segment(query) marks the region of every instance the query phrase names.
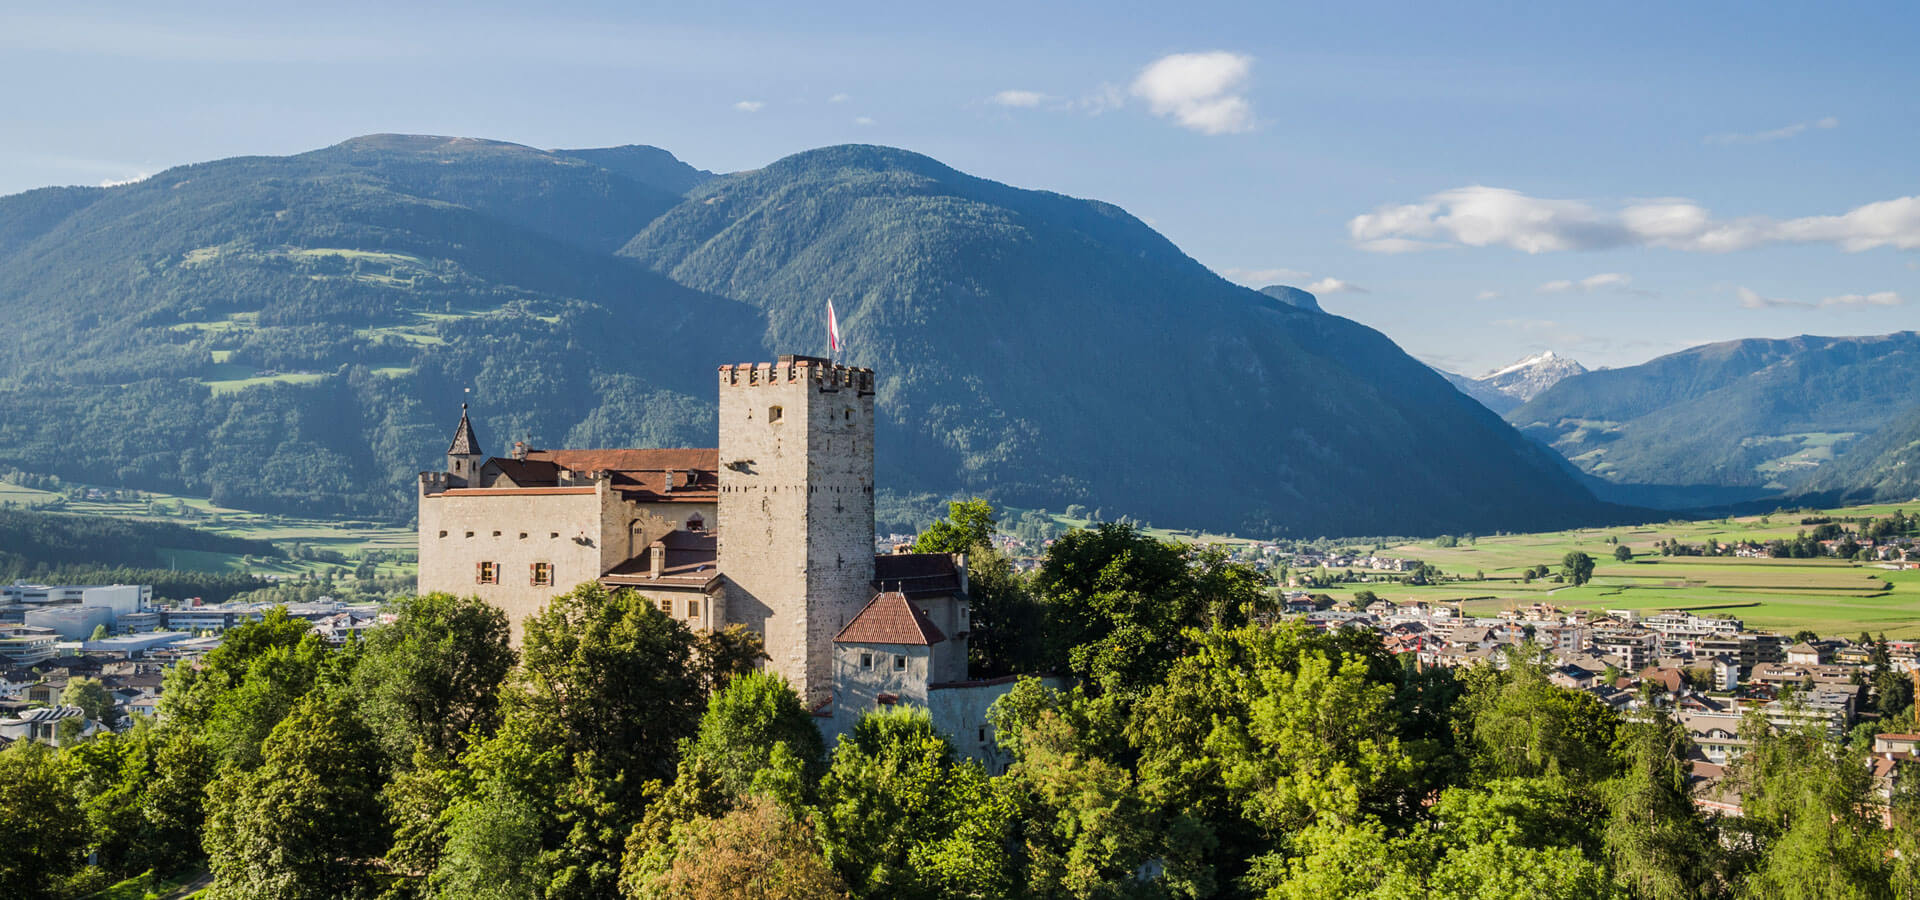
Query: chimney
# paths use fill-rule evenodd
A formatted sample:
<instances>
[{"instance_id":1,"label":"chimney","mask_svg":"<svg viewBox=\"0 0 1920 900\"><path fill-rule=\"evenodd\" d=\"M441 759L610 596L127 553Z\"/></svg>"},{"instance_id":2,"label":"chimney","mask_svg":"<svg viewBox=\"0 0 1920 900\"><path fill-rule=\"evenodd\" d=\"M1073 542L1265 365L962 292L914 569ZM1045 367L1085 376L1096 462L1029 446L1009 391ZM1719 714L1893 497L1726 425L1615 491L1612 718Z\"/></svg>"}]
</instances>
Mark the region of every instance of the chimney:
<instances>
[{"instance_id":1,"label":"chimney","mask_svg":"<svg viewBox=\"0 0 1920 900\"><path fill-rule=\"evenodd\" d=\"M523 461L527 458L528 446L524 440L514 442L512 449L512 458Z\"/></svg>"},{"instance_id":2,"label":"chimney","mask_svg":"<svg viewBox=\"0 0 1920 900\"><path fill-rule=\"evenodd\" d=\"M964 552L954 554L954 560L957 572L960 593L964 596L968 596L970 584L968 564L968 554Z\"/></svg>"},{"instance_id":3,"label":"chimney","mask_svg":"<svg viewBox=\"0 0 1920 900\"><path fill-rule=\"evenodd\" d=\"M664 569L664 560L666 552L664 541L654 541L650 546L650 559L651 569L650 578L657 579L662 577Z\"/></svg>"},{"instance_id":4,"label":"chimney","mask_svg":"<svg viewBox=\"0 0 1920 900\"><path fill-rule=\"evenodd\" d=\"M670 468L665 471L665 476L663 480L664 487L662 493L665 494L671 494L673 489L675 470Z\"/></svg>"}]
</instances>

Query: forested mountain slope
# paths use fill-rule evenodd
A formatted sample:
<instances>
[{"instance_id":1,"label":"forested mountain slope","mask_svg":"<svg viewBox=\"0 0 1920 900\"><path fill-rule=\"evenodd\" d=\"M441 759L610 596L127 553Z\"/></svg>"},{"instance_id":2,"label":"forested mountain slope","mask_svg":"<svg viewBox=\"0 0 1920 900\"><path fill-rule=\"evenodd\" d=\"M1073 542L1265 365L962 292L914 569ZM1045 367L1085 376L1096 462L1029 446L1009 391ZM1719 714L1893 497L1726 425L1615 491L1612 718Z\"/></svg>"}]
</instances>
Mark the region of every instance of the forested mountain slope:
<instances>
[{"instance_id":1,"label":"forested mountain slope","mask_svg":"<svg viewBox=\"0 0 1920 900\"><path fill-rule=\"evenodd\" d=\"M235 159L178 168L121 188L41 191L0 199L0 308L10 325L0 337L0 463L69 479L209 494L223 503L262 509L411 516L410 477L441 452L467 386L496 452L521 433L552 443L711 443L711 368L715 359L757 355L762 318L744 305L690 291L607 252L678 200L673 194L590 164L506 143L377 135L296 157Z\"/></svg>"},{"instance_id":2,"label":"forested mountain slope","mask_svg":"<svg viewBox=\"0 0 1920 900\"><path fill-rule=\"evenodd\" d=\"M1382 336L1349 320L1308 311L1224 281L1116 206L979 180L917 154L882 147L840 146L799 154L759 170L708 181L621 251L686 286L752 303L766 313L769 347L822 348L821 303L834 297L849 344L847 360L877 369L883 418L880 481L904 489L987 491L1016 506L1106 503L1164 522L1202 522L1256 532L1329 533L1503 528L1522 521L1564 521L1596 514L1595 503L1543 454Z\"/></svg>"},{"instance_id":3,"label":"forested mountain slope","mask_svg":"<svg viewBox=\"0 0 1920 900\"><path fill-rule=\"evenodd\" d=\"M1832 482L1821 472L1863 438L1888 426L1898 415L1920 405L1920 334L1902 332L1872 337L1801 337L1778 340L1752 339L1704 345L1631 367L1591 372L1562 380L1532 401L1506 414L1509 421L1552 445L1585 470L1611 481L1629 484L1700 485L1794 491L1806 484Z\"/></svg>"},{"instance_id":4,"label":"forested mountain slope","mask_svg":"<svg viewBox=\"0 0 1920 900\"><path fill-rule=\"evenodd\" d=\"M1160 522L1267 533L1409 533L1546 527L1610 514L1539 450L1374 331L1226 283L1118 207L974 179L919 155L878 147L836 147L800 154L755 171L714 178L647 146L550 152L474 139L376 135L293 157L233 159L182 167L125 187L42 190L0 199L0 464L80 480L199 493L246 507L409 517L412 472L437 463L459 400L471 399L490 451L524 435L542 445L712 445L714 365L823 348L822 305L834 297L851 343L846 361L877 367L882 380L881 486L903 492L979 491L1014 505L1100 504Z\"/></svg>"},{"instance_id":5,"label":"forested mountain slope","mask_svg":"<svg viewBox=\"0 0 1920 900\"><path fill-rule=\"evenodd\" d=\"M1902 502L1920 498L1920 406L1904 411L1889 424L1859 441L1830 465L1820 469L1799 486L1799 493L1822 502Z\"/></svg>"}]
</instances>

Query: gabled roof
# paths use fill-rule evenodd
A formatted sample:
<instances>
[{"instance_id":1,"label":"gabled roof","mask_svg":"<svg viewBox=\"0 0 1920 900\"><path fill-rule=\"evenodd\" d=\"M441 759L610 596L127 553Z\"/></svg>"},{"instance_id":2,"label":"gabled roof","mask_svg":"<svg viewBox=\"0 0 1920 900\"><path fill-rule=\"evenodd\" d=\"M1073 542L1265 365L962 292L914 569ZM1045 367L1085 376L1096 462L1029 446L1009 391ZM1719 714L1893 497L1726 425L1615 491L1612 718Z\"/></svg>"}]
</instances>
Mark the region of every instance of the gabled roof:
<instances>
[{"instance_id":1,"label":"gabled roof","mask_svg":"<svg viewBox=\"0 0 1920 900\"><path fill-rule=\"evenodd\" d=\"M467 413L467 405L463 403L461 417L454 437L448 451L448 455L481 455L480 445Z\"/></svg>"},{"instance_id":2,"label":"gabled roof","mask_svg":"<svg viewBox=\"0 0 1920 900\"><path fill-rule=\"evenodd\" d=\"M918 645L930 646L946 640L945 635L903 593L892 591L878 594L833 640L837 643L856 643Z\"/></svg>"}]
</instances>

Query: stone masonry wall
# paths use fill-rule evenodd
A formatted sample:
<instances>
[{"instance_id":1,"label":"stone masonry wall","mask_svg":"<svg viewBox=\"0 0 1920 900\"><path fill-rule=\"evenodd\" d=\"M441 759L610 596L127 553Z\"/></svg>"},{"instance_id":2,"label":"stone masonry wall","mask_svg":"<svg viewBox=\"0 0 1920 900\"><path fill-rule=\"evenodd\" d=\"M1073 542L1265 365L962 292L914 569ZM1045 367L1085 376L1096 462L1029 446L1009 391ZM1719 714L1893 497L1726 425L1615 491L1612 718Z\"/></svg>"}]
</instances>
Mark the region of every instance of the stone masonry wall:
<instances>
[{"instance_id":1,"label":"stone masonry wall","mask_svg":"<svg viewBox=\"0 0 1920 900\"><path fill-rule=\"evenodd\" d=\"M782 674L809 703L825 699L832 685L832 638L871 597L873 516L872 475L873 407L871 370L830 367L818 360L786 360L779 363L721 367L719 380L720 484L718 549L720 569L727 581L727 618L762 633L771 669Z\"/></svg>"}]
</instances>

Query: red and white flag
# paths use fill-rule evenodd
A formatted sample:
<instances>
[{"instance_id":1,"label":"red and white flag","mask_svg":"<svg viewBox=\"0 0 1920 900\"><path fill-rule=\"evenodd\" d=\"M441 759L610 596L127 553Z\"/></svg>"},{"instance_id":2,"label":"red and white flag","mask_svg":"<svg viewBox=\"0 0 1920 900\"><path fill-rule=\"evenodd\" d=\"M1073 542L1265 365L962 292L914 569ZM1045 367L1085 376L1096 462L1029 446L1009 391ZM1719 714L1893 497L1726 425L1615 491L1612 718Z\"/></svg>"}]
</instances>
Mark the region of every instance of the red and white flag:
<instances>
[{"instance_id":1,"label":"red and white flag","mask_svg":"<svg viewBox=\"0 0 1920 900\"><path fill-rule=\"evenodd\" d=\"M837 319L831 299L828 300L827 307L827 323L829 334L831 352L836 353L841 349L841 337Z\"/></svg>"}]
</instances>

